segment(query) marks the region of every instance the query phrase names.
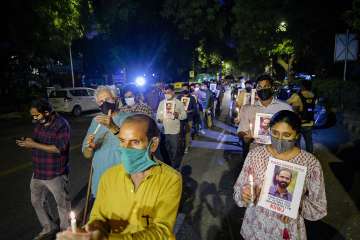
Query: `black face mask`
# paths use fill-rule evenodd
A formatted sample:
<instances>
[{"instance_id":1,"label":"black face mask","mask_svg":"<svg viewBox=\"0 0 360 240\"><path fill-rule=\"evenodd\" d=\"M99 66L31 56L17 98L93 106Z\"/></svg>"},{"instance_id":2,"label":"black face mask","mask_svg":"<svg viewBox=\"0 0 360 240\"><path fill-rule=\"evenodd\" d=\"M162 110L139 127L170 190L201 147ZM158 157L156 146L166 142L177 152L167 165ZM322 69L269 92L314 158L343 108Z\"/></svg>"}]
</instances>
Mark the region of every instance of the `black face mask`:
<instances>
[{"instance_id":1,"label":"black face mask","mask_svg":"<svg viewBox=\"0 0 360 240\"><path fill-rule=\"evenodd\" d=\"M110 109L112 113L113 111L114 113L114 111L116 107L116 103L111 103L106 101L100 106L99 107L102 113L107 115Z\"/></svg>"},{"instance_id":2,"label":"black face mask","mask_svg":"<svg viewBox=\"0 0 360 240\"><path fill-rule=\"evenodd\" d=\"M270 99L272 97L273 93L272 88L267 88L265 89L257 90L257 94L260 99L260 100L264 101Z\"/></svg>"},{"instance_id":3,"label":"black face mask","mask_svg":"<svg viewBox=\"0 0 360 240\"><path fill-rule=\"evenodd\" d=\"M246 87L245 89L247 93L250 93L252 89L252 87Z\"/></svg>"}]
</instances>

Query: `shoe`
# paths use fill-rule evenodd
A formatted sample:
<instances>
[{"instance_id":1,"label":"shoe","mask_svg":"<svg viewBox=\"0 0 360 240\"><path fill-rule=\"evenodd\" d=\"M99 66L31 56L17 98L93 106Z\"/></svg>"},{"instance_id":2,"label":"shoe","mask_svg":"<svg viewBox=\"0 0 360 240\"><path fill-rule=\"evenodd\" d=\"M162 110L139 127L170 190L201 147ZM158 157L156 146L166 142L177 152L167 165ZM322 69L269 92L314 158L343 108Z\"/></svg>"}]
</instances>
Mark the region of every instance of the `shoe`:
<instances>
[{"instance_id":1,"label":"shoe","mask_svg":"<svg viewBox=\"0 0 360 240\"><path fill-rule=\"evenodd\" d=\"M204 135L206 134L204 130L200 130L200 133Z\"/></svg>"},{"instance_id":2,"label":"shoe","mask_svg":"<svg viewBox=\"0 0 360 240\"><path fill-rule=\"evenodd\" d=\"M56 234L59 231L55 230L52 230L50 231L43 229L37 236L32 239L35 240L52 240L54 239Z\"/></svg>"}]
</instances>

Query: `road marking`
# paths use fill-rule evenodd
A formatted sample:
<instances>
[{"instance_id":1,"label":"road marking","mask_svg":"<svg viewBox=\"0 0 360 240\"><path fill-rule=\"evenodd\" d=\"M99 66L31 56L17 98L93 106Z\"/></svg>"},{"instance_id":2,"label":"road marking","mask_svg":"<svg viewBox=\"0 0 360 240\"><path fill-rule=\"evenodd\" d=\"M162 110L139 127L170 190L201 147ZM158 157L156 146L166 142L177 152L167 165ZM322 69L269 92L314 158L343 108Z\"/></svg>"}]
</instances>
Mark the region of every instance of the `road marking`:
<instances>
[{"instance_id":1,"label":"road marking","mask_svg":"<svg viewBox=\"0 0 360 240\"><path fill-rule=\"evenodd\" d=\"M4 171L0 172L0 177L2 177L7 176L11 174L27 168L31 166L32 164L32 162L29 162L25 163L18 165L17 166ZM81 144L77 144L77 145L70 147L70 151L75 150L75 149L80 148Z\"/></svg>"}]
</instances>

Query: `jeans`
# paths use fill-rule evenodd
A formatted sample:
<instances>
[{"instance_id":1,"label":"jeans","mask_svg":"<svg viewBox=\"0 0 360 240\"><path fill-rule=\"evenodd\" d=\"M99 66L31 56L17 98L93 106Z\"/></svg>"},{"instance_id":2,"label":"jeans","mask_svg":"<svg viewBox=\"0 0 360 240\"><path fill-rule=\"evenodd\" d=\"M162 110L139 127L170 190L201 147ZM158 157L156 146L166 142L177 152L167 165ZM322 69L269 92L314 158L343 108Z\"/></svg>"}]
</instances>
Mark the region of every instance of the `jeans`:
<instances>
[{"instance_id":1,"label":"jeans","mask_svg":"<svg viewBox=\"0 0 360 240\"><path fill-rule=\"evenodd\" d=\"M71 203L69 197L69 181L67 175L62 175L49 180L45 180L35 179L33 176L30 183L31 198L31 202L33 206L39 221L41 225L46 232L54 231L59 229L64 230L69 227L69 212L71 207ZM58 227L50 218L47 209L48 201L48 197L47 197L50 192L52 194L57 204L58 213L60 221L60 226Z\"/></svg>"},{"instance_id":2,"label":"jeans","mask_svg":"<svg viewBox=\"0 0 360 240\"><path fill-rule=\"evenodd\" d=\"M178 153L177 155L178 150L179 140L179 134L165 134L165 145L171 164L174 168L178 168L180 165L180 163L178 159Z\"/></svg>"},{"instance_id":3,"label":"jeans","mask_svg":"<svg viewBox=\"0 0 360 240\"><path fill-rule=\"evenodd\" d=\"M313 144L312 133L313 127L301 127L301 135L303 136L305 143L305 148L307 152L313 153Z\"/></svg>"}]
</instances>

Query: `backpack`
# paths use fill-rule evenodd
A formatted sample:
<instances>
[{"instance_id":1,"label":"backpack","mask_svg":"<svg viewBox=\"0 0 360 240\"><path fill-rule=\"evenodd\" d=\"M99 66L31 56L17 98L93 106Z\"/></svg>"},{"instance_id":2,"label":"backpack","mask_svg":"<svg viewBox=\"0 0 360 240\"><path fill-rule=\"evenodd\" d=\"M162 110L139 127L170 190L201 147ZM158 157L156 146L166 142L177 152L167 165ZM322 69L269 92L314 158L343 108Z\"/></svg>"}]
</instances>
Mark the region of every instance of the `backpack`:
<instances>
[{"instance_id":1,"label":"backpack","mask_svg":"<svg viewBox=\"0 0 360 240\"><path fill-rule=\"evenodd\" d=\"M301 115L302 122L309 122L314 121L314 117L315 101L315 96L311 97L306 97L300 92L298 94L302 102L303 106L303 110L300 113L300 117Z\"/></svg>"}]
</instances>

